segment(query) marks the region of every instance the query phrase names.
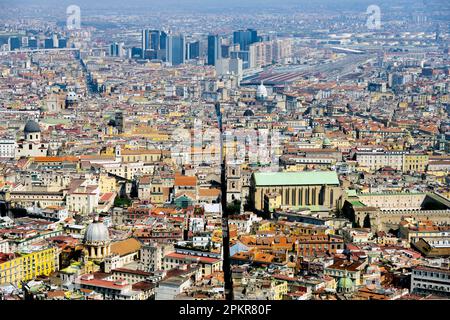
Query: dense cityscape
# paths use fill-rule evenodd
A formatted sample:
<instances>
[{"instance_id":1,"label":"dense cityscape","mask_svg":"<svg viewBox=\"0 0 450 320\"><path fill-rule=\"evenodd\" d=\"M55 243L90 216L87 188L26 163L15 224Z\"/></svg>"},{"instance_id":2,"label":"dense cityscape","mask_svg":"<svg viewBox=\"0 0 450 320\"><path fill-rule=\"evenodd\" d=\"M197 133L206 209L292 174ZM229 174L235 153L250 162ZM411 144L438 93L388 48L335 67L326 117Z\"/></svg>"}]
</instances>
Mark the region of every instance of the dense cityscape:
<instances>
[{"instance_id":1,"label":"dense cityscape","mask_svg":"<svg viewBox=\"0 0 450 320\"><path fill-rule=\"evenodd\" d=\"M345 1L207 1L203 0L167 1L58 1L0 1L0 300L442 300L450 298L450 2L437 0Z\"/></svg>"}]
</instances>

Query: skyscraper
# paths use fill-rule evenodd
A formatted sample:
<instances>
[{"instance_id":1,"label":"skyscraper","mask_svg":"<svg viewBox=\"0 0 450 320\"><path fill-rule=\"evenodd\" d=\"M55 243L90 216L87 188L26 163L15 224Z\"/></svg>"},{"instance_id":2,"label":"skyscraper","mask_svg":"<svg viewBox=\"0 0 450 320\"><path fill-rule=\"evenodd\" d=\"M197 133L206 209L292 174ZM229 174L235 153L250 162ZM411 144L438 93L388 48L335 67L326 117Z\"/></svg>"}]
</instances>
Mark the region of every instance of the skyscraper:
<instances>
[{"instance_id":1,"label":"skyscraper","mask_svg":"<svg viewBox=\"0 0 450 320\"><path fill-rule=\"evenodd\" d=\"M38 40L35 38L29 38L28 43L28 47L31 49L37 49L38 47Z\"/></svg>"},{"instance_id":2,"label":"skyscraper","mask_svg":"<svg viewBox=\"0 0 450 320\"><path fill-rule=\"evenodd\" d=\"M200 42L198 41L193 41L195 42L191 42L187 43L186 48L186 59L190 60L191 59L195 59L199 58L200 54Z\"/></svg>"},{"instance_id":3,"label":"skyscraper","mask_svg":"<svg viewBox=\"0 0 450 320\"><path fill-rule=\"evenodd\" d=\"M10 52L11 51L22 48L21 47L21 39L18 37L9 37L8 42Z\"/></svg>"},{"instance_id":4,"label":"skyscraper","mask_svg":"<svg viewBox=\"0 0 450 320\"><path fill-rule=\"evenodd\" d=\"M124 44L125 43L119 43L115 42L111 44L109 48L109 55L112 56L121 57L125 55Z\"/></svg>"},{"instance_id":5,"label":"skyscraper","mask_svg":"<svg viewBox=\"0 0 450 320\"><path fill-rule=\"evenodd\" d=\"M150 46L150 34L151 30L145 29L143 29L142 32L141 44L142 52L143 52L149 48Z\"/></svg>"},{"instance_id":6,"label":"skyscraper","mask_svg":"<svg viewBox=\"0 0 450 320\"><path fill-rule=\"evenodd\" d=\"M59 41L58 36L57 34L53 34L52 38L53 44L53 48L58 48L59 46Z\"/></svg>"},{"instance_id":7,"label":"skyscraper","mask_svg":"<svg viewBox=\"0 0 450 320\"><path fill-rule=\"evenodd\" d=\"M185 61L185 39L184 35L168 35L167 38L167 61L171 63L172 65L176 65L183 64Z\"/></svg>"},{"instance_id":8,"label":"skyscraper","mask_svg":"<svg viewBox=\"0 0 450 320\"><path fill-rule=\"evenodd\" d=\"M222 58L221 57L221 38L217 35L209 35L208 38L207 63L209 65L215 65L217 60Z\"/></svg>"},{"instance_id":9,"label":"skyscraper","mask_svg":"<svg viewBox=\"0 0 450 320\"><path fill-rule=\"evenodd\" d=\"M248 29L246 30L240 30L233 32L233 43L235 44L239 44L240 46L240 50L245 51L249 50L249 46L254 43L259 41L258 34L257 36L257 31L253 29Z\"/></svg>"},{"instance_id":10,"label":"skyscraper","mask_svg":"<svg viewBox=\"0 0 450 320\"><path fill-rule=\"evenodd\" d=\"M54 48L53 38L46 38L44 41L44 47L45 49L49 49Z\"/></svg>"},{"instance_id":11,"label":"skyscraper","mask_svg":"<svg viewBox=\"0 0 450 320\"><path fill-rule=\"evenodd\" d=\"M167 34L163 31L157 30L144 29L142 32L142 58L149 59L160 59L166 61Z\"/></svg>"},{"instance_id":12,"label":"skyscraper","mask_svg":"<svg viewBox=\"0 0 450 320\"><path fill-rule=\"evenodd\" d=\"M58 41L58 47L61 48L66 48L67 46L67 39L65 38L60 38Z\"/></svg>"}]
</instances>

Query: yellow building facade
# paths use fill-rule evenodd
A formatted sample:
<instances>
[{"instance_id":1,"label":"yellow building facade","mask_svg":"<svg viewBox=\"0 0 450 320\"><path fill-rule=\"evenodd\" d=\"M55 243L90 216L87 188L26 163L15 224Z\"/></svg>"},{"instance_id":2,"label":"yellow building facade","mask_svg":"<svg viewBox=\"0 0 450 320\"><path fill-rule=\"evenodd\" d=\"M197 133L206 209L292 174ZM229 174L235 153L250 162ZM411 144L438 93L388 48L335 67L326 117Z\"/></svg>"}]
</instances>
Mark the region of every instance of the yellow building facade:
<instances>
[{"instance_id":1,"label":"yellow building facade","mask_svg":"<svg viewBox=\"0 0 450 320\"><path fill-rule=\"evenodd\" d=\"M53 247L21 255L13 259L0 263L0 284L6 284L11 283L21 288L21 281L27 281L35 278L38 276L43 275L47 276L58 270L57 249Z\"/></svg>"},{"instance_id":2,"label":"yellow building facade","mask_svg":"<svg viewBox=\"0 0 450 320\"><path fill-rule=\"evenodd\" d=\"M426 169L429 161L429 157L428 154L405 154L404 157L403 172L413 171L420 172L425 172Z\"/></svg>"}]
</instances>

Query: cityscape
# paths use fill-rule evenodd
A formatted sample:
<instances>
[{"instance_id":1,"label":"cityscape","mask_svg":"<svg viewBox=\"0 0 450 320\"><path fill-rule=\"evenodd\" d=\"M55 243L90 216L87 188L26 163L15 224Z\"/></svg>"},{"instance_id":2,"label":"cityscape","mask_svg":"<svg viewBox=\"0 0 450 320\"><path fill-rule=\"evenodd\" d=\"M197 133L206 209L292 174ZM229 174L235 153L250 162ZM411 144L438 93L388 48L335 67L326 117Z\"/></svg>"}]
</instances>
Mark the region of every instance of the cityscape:
<instances>
[{"instance_id":1,"label":"cityscape","mask_svg":"<svg viewBox=\"0 0 450 320\"><path fill-rule=\"evenodd\" d=\"M9 300L265 300L450 300L450 2L443 0L247 0L196 0L64 1L1 0L0 9L0 301ZM248 305L247 312L260 312Z\"/></svg>"}]
</instances>

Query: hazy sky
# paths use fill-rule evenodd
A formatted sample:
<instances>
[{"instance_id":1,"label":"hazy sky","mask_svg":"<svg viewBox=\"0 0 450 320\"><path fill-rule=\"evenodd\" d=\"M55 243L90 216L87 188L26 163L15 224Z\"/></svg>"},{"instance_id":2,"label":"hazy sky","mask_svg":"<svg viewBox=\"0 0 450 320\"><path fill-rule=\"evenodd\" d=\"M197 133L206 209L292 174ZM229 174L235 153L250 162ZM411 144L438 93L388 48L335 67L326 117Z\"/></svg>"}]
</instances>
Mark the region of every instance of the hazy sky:
<instances>
[{"instance_id":1,"label":"hazy sky","mask_svg":"<svg viewBox=\"0 0 450 320\"><path fill-rule=\"evenodd\" d=\"M312 8L317 8L321 7L327 9L338 8L350 10L360 10L361 7L366 7L371 4L375 4L382 5L386 3L390 4L397 3L405 4L410 2L439 1L439 0L351 0L93 0L0 0L0 3L11 5L18 4L47 5L56 5L60 6L74 4L87 8L129 7L134 7L179 8L195 10L197 8L215 9L235 7L264 8L268 8L292 6L298 6Z\"/></svg>"}]
</instances>

